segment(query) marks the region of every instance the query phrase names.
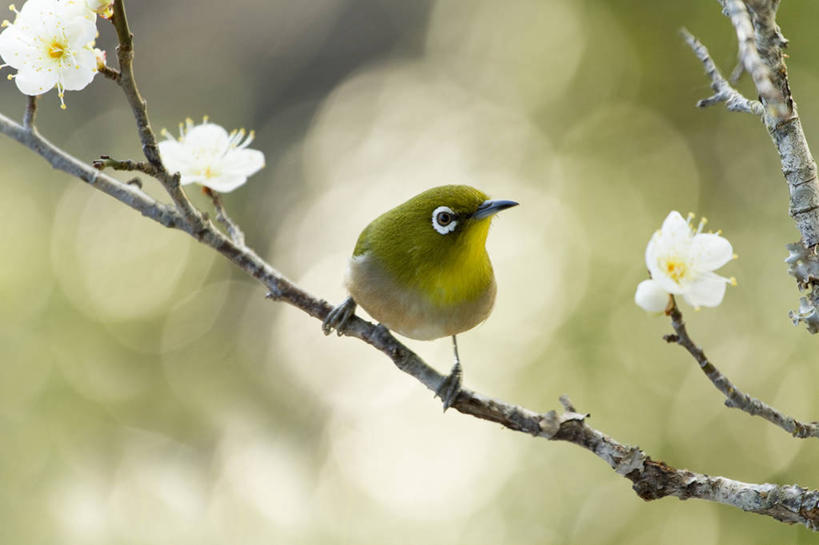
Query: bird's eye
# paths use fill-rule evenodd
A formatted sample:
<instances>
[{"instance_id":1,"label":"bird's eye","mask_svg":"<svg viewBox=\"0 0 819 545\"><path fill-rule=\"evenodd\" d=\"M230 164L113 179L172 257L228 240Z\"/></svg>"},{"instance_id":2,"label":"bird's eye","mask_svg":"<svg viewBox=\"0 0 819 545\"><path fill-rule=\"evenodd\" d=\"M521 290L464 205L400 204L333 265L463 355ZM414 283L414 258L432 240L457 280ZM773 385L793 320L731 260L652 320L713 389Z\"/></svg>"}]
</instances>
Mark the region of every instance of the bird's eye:
<instances>
[{"instance_id":1,"label":"bird's eye","mask_svg":"<svg viewBox=\"0 0 819 545\"><path fill-rule=\"evenodd\" d=\"M440 206L434 210L432 216L432 224L434 229L440 234L445 235L452 232L457 225L457 215L448 207L444 206Z\"/></svg>"}]
</instances>

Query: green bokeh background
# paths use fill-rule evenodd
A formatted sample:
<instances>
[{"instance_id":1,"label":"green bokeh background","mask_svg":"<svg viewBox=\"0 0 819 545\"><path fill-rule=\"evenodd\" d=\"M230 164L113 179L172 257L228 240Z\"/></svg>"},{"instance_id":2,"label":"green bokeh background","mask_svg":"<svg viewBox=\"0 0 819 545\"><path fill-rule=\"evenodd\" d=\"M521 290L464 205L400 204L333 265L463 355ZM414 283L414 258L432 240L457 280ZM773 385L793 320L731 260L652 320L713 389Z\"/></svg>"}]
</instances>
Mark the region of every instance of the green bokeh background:
<instances>
[{"instance_id":1,"label":"green bokeh background","mask_svg":"<svg viewBox=\"0 0 819 545\"><path fill-rule=\"evenodd\" d=\"M645 276L644 245L670 209L703 214L731 240L740 258L723 269L739 281L719 308L686 312L691 335L741 388L804 420L816 417L816 339L791 325L786 312L798 305L795 286L784 270L785 244L797 239L776 152L759 120L718 107L700 112L693 104L710 93L702 68L677 34L684 25L707 44L724 72L734 67L736 39L717 2L315 0L308 2L244 0L228 3L142 1L127 3L136 42L136 73L156 129L208 114L217 124L254 129L268 167L223 200L255 249L286 275L319 297L339 302L344 264L360 229L378 213L430 186L468 182L495 196L523 203L495 221L488 245L498 277L499 299L492 318L459 339L468 387L538 410L556 409L558 396L566 392L594 426L675 466L747 481L819 486L816 441L797 441L765 422L727 408L685 352L660 340L670 325L633 305L633 289ZM11 140L0 140L3 195L0 204L0 543L144 544L277 543L299 544L806 543L816 537L807 530L718 505L669 499L644 504L604 462L572 445L547 443L451 412L442 415L431 394L362 342L321 335L319 324L295 309L265 301L263 289L221 258L180 233L165 229L50 167ZM124 97L100 76L85 91L67 94L68 111L60 111L54 91L42 98L38 126L46 137L88 162L100 154L138 159L140 148ZM784 3L778 20L790 41L790 79L810 143L819 140L818 4L796 0ZM407 343L443 372L451 365L448 340ZM26 102L10 81L0 89L0 112L19 118ZM113 60L113 29L101 23L99 44ZM147 192L160 196L156 184L145 179ZM197 190L190 191L198 205L209 207Z\"/></svg>"}]
</instances>

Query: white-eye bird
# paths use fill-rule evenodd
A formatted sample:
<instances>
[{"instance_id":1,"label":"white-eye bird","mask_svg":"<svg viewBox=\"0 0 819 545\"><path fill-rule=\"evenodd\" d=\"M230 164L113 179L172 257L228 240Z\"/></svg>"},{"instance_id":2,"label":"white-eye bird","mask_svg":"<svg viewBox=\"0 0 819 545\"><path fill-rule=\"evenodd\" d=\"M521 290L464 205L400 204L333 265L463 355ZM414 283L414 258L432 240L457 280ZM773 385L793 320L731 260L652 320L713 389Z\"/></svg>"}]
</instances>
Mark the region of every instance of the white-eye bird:
<instances>
[{"instance_id":1,"label":"white-eye bird","mask_svg":"<svg viewBox=\"0 0 819 545\"><path fill-rule=\"evenodd\" d=\"M496 293L494 273L485 245L492 215L519 203L507 200L491 200L483 192L466 185L447 185L427 190L376 218L360 234L345 275L345 284L350 296L330 312L323 324L324 334L343 327L358 304L386 328L409 338L427 340L452 336L456 365L436 393L443 400L444 411L453 403L460 389L462 372L458 354L456 335L472 328L486 319L492 310Z\"/></svg>"}]
</instances>

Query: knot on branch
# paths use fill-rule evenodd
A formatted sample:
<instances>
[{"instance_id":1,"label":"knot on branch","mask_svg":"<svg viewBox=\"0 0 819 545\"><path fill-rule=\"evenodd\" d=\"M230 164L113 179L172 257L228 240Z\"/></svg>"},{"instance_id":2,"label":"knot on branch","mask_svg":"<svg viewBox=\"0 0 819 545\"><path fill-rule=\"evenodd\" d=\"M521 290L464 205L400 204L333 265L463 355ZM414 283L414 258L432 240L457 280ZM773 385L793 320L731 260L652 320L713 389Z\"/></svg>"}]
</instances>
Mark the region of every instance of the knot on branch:
<instances>
[{"instance_id":1,"label":"knot on branch","mask_svg":"<svg viewBox=\"0 0 819 545\"><path fill-rule=\"evenodd\" d=\"M648 459L639 447L631 447L628 451L626 455L621 458L613 467L616 473L625 477L635 471L642 473L645 468L644 462Z\"/></svg>"},{"instance_id":2,"label":"knot on branch","mask_svg":"<svg viewBox=\"0 0 819 545\"><path fill-rule=\"evenodd\" d=\"M548 439L555 439L561 430L563 425L569 423L576 423L583 427L586 420L590 415L575 412L574 408L566 395L563 395L559 398L566 411L559 415L553 410L541 415L539 422L539 426L541 431L540 435Z\"/></svg>"}]
</instances>

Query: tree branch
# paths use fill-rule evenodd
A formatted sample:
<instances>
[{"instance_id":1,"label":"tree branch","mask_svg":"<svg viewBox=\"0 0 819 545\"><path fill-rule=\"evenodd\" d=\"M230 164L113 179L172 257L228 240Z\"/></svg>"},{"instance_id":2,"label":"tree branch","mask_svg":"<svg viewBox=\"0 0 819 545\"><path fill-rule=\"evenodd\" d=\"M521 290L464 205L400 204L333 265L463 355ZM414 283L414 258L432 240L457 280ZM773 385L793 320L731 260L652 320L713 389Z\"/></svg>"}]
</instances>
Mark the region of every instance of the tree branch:
<instances>
[{"instance_id":1,"label":"tree branch","mask_svg":"<svg viewBox=\"0 0 819 545\"><path fill-rule=\"evenodd\" d=\"M233 242L240 246L245 246L245 236L239 225L230 218L226 212L220 198L219 194L207 187L203 186L203 192L211 198L214 207L216 211L216 220L222 224Z\"/></svg>"},{"instance_id":2,"label":"tree branch","mask_svg":"<svg viewBox=\"0 0 819 545\"><path fill-rule=\"evenodd\" d=\"M801 245L811 250L819 244L819 182L816 164L809 148L789 85L784 50L788 43L781 32L775 18L779 2L774 0L719 0L735 29L739 44L739 62L752 77L763 107L761 117L780 156L781 167L789 189L789 212L801 234ZM819 269L819 257L815 251L808 251L800 259L813 264L809 267L790 267L789 272L796 278L799 288L809 290L807 297L802 299L799 310L790 313L795 322L805 321L811 334L819 331L819 321L812 318L819 316L819 279L812 276L799 276L802 271ZM743 111L743 98L722 78L704 47L692 36L684 31L683 35L705 67L717 95L698 103L705 106L720 101L728 103L729 98L734 98L734 111ZM720 100L713 99L722 92Z\"/></svg>"},{"instance_id":3,"label":"tree branch","mask_svg":"<svg viewBox=\"0 0 819 545\"><path fill-rule=\"evenodd\" d=\"M632 481L635 492L646 501L673 495L681 499L697 498L729 505L790 523L800 523L815 531L819 526L819 491L804 489L796 485L753 484L676 469L652 459L639 448L625 445L586 424L587 415L578 413L567 398L562 397L563 411L540 413L500 400L490 398L468 389L462 389L452 405L457 411L547 440L570 442L590 451L603 460L616 472ZM171 195L176 208L155 200L131 185L119 181L80 161L41 137L33 129L33 101L26 128L0 114L0 131L41 155L53 167L81 179L164 226L181 230L220 253L267 288L269 298L285 302L320 320L324 319L331 309L329 304L300 289L262 259L234 233L227 237L195 209L179 186L179 176L169 174L162 163L154 134L150 126L145 102L139 93L133 77L133 38L129 30L122 0L116 0L114 6L114 22L119 40L118 55L120 66L119 78L113 78L125 92L136 120L144 153L148 163L117 161L101 165L145 172L157 177ZM343 334L363 340L388 356L400 370L412 376L434 393L446 379L382 327L353 316L341 330ZM704 371L709 365L703 353L689 340L680 314L677 335L701 354ZM234 225L224 212L217 198L213 202L229 226Z\"/></svg>"},{"instance_id":4,"label":"tree branch","mask_svg":"<svg viewBox=\"0 0 819 545\"><path fill-rule=\"evenodd\" d=\"M173 208L157 201L132 186L107 175L84 163L60 149L34 131L30 131L0 113L0 132L38 153L54 168L76 177L154 220L166 227L173 227L189 232L182 216Z\"/></svg>"},{"instance_id":5,"label":"tree branch","mask_svg":"<svg viewBox=\"0 0 819 545\"><path fill-rule=\"evenodd\" d=\"M688 334L685 322L673 296L671 296L671 305L666 312L671 318L671 324L675 334L663 337L668 342L677 343L688 351L699 364L700 368L713 384L726 398L725 405L730 408L739 409L753 416L759 416L788 432L798 438L819 437L819 426L818 422L804 423L782 413L764 402L745 393L740 390L708 360L703 350L695 344Z\"/></svg>"},{"instance_id":6,"label":"tree branch","mask_svg":"<svg viewBox=\"0 0 819 545\"><path fill-rule=\"evenodd\" d=\"M139 171L155 178L158 174L157 169L149 163L130 160L117 160L106 155L102 155L99 160L94 160L91 165L100 170L107 168L120 171Z\"/></svg>"},{"instance_id":7,"label":"tree branch","mask_svg":"<svg viewBox=\"0 0 819 545\"><path fill-rule=\"evenodd\" d=\"M729 111L748 113L761 117L765 111L761 102L747 99L725 80L711 58L706 47L684 27L680 32L699 60L703 63L706 73L711 81L711 87L714 92L713 96L697 101L697 107L704 108L722 102Z\"/></svg>"},{"instance_id":8,"label":"tree branch","mask_svg":"<svg viewBox=\"0 0 819 545\"><path fill-rule=\"evenodd\" d=\"M35 123L37 107L37 96L27 96L27 105L24 113L23 122L23 126L26 130L33 131L35 130L34 123Z\"/></svg>"},{"instance_id":9,"label":"tree branch","mask_svg":"<svg viewBox=\"0 0 819 545\"><path fill-rule=\"evenodd\" d=\"M754 484L677 469L652 459L639 448L623 444L586 424L587 415L577 413L567 398L562 399L564 410L559 414L555 411L540 413L500 400L491 398L465 388L460 391L452 406L459 412L502 425L510 429L550 440L573 443L595 454L619 474L630 480L637 495L646 501L672 496L682 499L696 498L728 505L790 523L800 523L813 530L819 529L819 492L794 485ZM269 298L285 302L320 320L330 312L332 306L300 289L258 256L252 249L237 244L221 232L210 221L204 221L202 232L194 232L176 209L152 199L140 191L100 172L0 114L0 131L38 153L55 168L77 177L163 225L182 230L220 253L267 288ZM400 370L412 376L432 392L436 392L445 378L382 327L353 316L342 329L343 334L360 339L387 355Z\"/></svg>"},{"instance_id":10,"label":"tree branch","mask_svg":"<svg viewBox=\"0 0 819 545\"><path fill-rule=\"evenodd\" d=\"M194 232L200 232L204 229L205 220L186 195L179 182L179 176L168 173L161 159L155 135L149 121L146 102L140 94L134 77L133 66L134 51L132 34L129 28L123 0L114 0L112 20L118 36L117 56L119 64L119 78L113 79L123 90L136 121L143 152L147 160L156 170L155 176L162 184L171 197L175 205L187 222L191 225Z\"/></svg>"},{"instance_id":11,"label":"tree branch","mask_svg":"<svg viewBox=\"0 0 819 545\"><path fill-rule=\"evenodd\" d=\"M737 36L739 49L738 56L745 72L749 73L756 87L762 101L769 109L769 113L778 120L784 120L789 116L790 110L787 97L772 81L772 67L763 60L757 48L757 42L754 28L748 8L743 0L720 0L725 14L730 18Z\"/></svg>"}]
</instances>

